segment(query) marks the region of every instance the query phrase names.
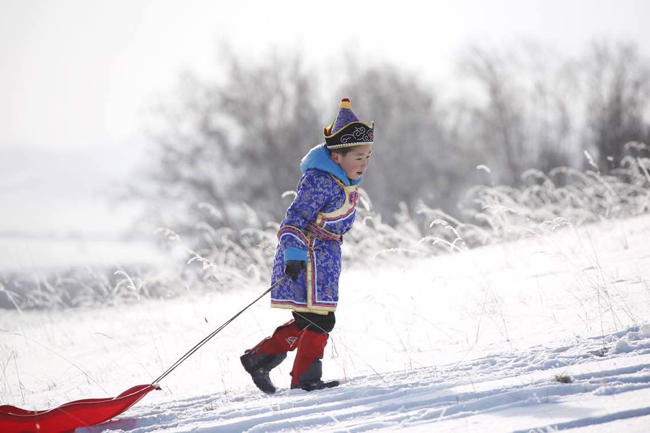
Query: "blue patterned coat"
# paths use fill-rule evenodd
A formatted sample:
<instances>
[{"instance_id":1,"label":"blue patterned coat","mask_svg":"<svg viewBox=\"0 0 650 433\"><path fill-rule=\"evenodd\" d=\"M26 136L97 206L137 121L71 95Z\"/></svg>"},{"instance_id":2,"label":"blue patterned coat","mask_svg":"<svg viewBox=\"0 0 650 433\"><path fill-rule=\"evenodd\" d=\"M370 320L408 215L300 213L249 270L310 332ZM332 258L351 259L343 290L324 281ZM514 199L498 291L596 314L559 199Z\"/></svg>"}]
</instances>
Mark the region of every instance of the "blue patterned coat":
<instances>
[{"instance_id":1,"label":"blue patterned coat","mask_svg":"<svg viewBox=\"0 0 650 433\"><path fill-rule=\"evenodd\" d=\"M299 182L296 196L287 211L278 233L279 243L277 249L273 269L272 281L273 285L284 276L284 264L286 260L306 260L306 269L295 283L288 278L271 292L271 302L273 307L290 309L300 312L308 312L324 314L335 310L338 302L338 284L341 271L341 250L342 236L350 230L355 219L356 211L359 196L356 185L362 180L353 181L349 180L343 169L332 161L324 145L319 145L312 149L301 162L301 169L304 173Z\"/></svg>"}]
</instances>

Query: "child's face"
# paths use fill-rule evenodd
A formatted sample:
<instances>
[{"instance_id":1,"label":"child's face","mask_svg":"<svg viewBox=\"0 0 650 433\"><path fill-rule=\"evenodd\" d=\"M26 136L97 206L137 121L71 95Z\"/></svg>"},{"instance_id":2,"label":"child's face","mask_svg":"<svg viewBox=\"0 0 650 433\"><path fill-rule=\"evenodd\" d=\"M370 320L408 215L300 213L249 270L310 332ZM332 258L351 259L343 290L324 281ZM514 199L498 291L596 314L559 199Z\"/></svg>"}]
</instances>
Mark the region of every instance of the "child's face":
<instances>
[{"instance_id":1,"label":"child's face","mask_svg":"<svg viewBox=\"0 0 650 433\"><path fill-rule=\"evenodd\" d=\"M363 173L368 169L371 155L372 154L371 145L359 145L361 146L356 146L344 156L334 151L331 156L333 161L340 166L346 173L350 180L358 180Z\"/></svg>"}]
</instances>

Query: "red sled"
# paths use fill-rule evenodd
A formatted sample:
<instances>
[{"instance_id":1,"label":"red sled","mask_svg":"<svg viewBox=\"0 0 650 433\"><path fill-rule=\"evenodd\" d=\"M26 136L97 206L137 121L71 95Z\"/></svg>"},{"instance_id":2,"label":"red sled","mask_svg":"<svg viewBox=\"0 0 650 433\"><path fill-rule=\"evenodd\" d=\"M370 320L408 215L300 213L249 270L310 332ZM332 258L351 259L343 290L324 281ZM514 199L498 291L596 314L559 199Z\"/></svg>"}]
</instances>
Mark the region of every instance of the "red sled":
<instances>
[{"instance_id":1,"label":"red sled","mask_svg":"<svg viewBox=\"0 0 650 433\"><path fill-rule=\"evenodd\" d=\"M6 433L31 432L48 433L72 431L80 427L92 426L109 420L119 415L136 403L152 390L161 388L156 384L151 385L138 385L131 388L114 398L87 399L70 402L53 409L40 411L31 411L7 405L0 406L0 432Z\"/></svg>"}]
</instances>

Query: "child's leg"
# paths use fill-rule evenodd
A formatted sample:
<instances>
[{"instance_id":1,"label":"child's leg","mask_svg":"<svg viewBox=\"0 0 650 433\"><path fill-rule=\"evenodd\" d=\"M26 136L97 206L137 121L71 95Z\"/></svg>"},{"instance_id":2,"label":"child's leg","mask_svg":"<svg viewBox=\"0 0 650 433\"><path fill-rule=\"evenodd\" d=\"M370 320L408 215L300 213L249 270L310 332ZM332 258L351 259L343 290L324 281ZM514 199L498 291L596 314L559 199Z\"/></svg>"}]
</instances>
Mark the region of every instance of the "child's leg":
<instances>
[{"instance_id":1,"label":"child's leg","mask_svg":"<svg viewBox=\"0 0 650 433\"><path fill-rule=\"evenodd\" d=\"M255 357L262 355L273 355L286 354L286 352L294 350L297 346L299 335L301 330L295 320L290 320L290 321L278 327L274 332L271 337L267 337L250 350L250 353Z\"/></svg>"},{"instance_id":2,"label":"child's leg","mask_svg":"<svg viewBox=\"0 0 650 433\"><path fill-rule=\"evenodd\" d=\"M291 374L292 378L292 387L301 387L305 385L320 382L322 374L322 364L321 360L324 354L324 350L327 344L328 336L335 324L335 317L333 312L330 312L327 316L310 313L294 313L298 327L303 329L300 335L297 347L298 349Z\"/></svg>"},{"instance_id":3,"label":"child's leg","mask_svg":"<svg viewBox=\"0 0 650 433\"><path fill-rule=\"evenodd\" d=\"M256 386L265 393L271 394L276 391L275 387L272 383L269 374L271 370L279 365L287 357L287 352L296 348L299 338L300 328L293 319L277 328L272 336L263 340L250 350L246 350L244 354L239 358L246 371L251 375Z\"/></svg>"}]
</instances>

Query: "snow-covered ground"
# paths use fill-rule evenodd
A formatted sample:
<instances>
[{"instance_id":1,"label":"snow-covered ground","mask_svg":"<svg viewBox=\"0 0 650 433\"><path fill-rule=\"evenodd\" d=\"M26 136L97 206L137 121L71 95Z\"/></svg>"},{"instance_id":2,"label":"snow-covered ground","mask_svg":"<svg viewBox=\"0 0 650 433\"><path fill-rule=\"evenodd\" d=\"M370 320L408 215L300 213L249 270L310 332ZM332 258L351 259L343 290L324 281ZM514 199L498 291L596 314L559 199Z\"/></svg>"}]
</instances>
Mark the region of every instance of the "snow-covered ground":
<instances>
[{"instance_id":1,"label":"snow-covered ground","mask_svg":"<svg viewBox=\"0 0 650 433\"><path fill-rule=\"evenodd\" d=\"M0 237L11 236L86 239L117 239L133 226L135 216L142 210L136 205L117 198L122 196L126 183L136 172L138 161L144 161L145 151L141 143L112 143L92 149L60 149L56 151L29 147L0 147Z\"/></svg>"},{"instance_id":2,"label":"snow-covered ground","mask_svg":"<svg viewBox=\"0 0 650 433\"><path fill-rule=\"evenodd\" d=\"M118 199L130 178L134 176L138 162L145 160L143 143L115 143L93 149L63 149L52 151L36 148L12 148L0 147L0 272L38 273L47 270L91 266L104 267L116 264L128 265L162 263L166 258L152 245L151 236L144 236L134 239L133 229L142 210L137 204Z\"/></svg>"},{"instance_id":3,"label":"snow-covered ground","mask_svg":"<svg viewBox=\"0 0 650 433\"><path fill-rule=\"evenodd\" d=\"M162 391L153 392L116 420L83 431L322 431L408 430L413 431L550 431L557 429L646 432L650 429L650 218L644 217L577 229L568 228L553 235L417 261L396 257L394 266L347 270L341 280L342 299L324 361L324 379L343 379L341 387L311 393L288 389L292 357L271 374L280 391L274 396L263 395L253 386L237 357L290 317L286 311L269 309L267 299L260 301L161 382ZM261 286L238 291L187 296L171 300L144 300L133 305L96 309L56 311L3 311L0 317L0 402L28 408L48 408L74 399L115 395L132 386L154 380L181 355L266 289Z\"/></svg>"}]
</instances>

